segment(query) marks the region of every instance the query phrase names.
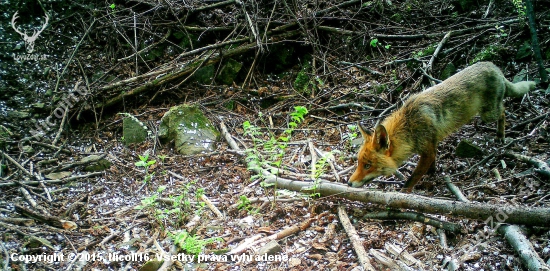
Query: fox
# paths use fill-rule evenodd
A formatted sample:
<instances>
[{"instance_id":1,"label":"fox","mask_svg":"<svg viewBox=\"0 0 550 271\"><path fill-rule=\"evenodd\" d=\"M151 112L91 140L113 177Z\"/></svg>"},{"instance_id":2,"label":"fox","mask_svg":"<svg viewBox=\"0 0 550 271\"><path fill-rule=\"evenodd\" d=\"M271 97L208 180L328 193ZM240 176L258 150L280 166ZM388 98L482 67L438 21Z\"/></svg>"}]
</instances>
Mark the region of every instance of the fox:
<instances>
[{"instance_id":1,"label":"fox","mask_svg":"<svg viewBox=\"0 0 550 271\"><path fill-rule=\"evenodd\" d=\"M380 123L376 124L373 130L365 129L358 121L358 127L363 137L363 143L357 155L357 168L348 181L349 187L360 187L380 176L390 176L414 153L421 155L419 161L411 176L405 182L402 192L411 193L413 188L426 173L436 173L436 162L437 144L446 137L468 122L475 116L479 114L483 122L497 122L496 140L504 143L505 121L504 106L503 101L505 97L521 97L535 88L536 84L532 81L524 81L513 83L507 80L499 68L491 62L480 62L466 68L438 84L408 98L403 105Z\"/></svg>"}]
</instances>

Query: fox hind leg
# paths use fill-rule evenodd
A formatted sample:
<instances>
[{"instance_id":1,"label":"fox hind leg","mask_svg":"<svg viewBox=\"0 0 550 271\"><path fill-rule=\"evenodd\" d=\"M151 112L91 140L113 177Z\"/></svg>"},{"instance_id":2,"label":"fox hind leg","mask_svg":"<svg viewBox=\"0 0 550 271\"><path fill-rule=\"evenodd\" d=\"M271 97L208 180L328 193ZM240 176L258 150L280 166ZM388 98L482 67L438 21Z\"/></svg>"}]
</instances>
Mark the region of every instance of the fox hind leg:
<instances>
[{"instance_id":1,"label":"fox hind leg","mask_svg":"<svg viewBox=\"0 0 550 271\"><path fill-rule=\"evenodd\" d=\"M501 107L501 111L497 124L496 141L502 143L504 143L505 133L505 116L504 107Z\"/></svg>"},{"instance_id":2,"label":"fox hind leg","mask_svg":"<svg viewBox=\"0 0 550 271\"><path fill-rule=\"evenodd\" d=\"M504 101L506 90L506 86L503 80L503 84L499 84L494 90L494 92L487 92L486 96L484 100L484 104L481 109L480 115L483 122L488 123L497 122L496 141L499 142L504 142L504 130L505 122L504 105ZM489 95L489 93L492 94L494 95Z\"/></svg>"}]
</instances>

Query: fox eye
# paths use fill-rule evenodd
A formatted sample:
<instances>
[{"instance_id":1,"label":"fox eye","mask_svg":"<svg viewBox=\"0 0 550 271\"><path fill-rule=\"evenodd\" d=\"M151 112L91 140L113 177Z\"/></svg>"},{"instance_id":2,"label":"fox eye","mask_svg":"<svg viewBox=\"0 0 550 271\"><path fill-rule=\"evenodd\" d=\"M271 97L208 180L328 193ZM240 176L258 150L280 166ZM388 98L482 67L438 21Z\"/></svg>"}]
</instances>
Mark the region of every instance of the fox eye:
<instances>
[{"instance_id":1,"label":"fox eye","mask_svg":"<svg viewBox=\"0 0 550 271\"><path fill-rule=\"evenodd\" d=\"M370 163L366 163L364 166L364 169L367 170L371 167L371 164Z\"/></svg>"}]
</instances>

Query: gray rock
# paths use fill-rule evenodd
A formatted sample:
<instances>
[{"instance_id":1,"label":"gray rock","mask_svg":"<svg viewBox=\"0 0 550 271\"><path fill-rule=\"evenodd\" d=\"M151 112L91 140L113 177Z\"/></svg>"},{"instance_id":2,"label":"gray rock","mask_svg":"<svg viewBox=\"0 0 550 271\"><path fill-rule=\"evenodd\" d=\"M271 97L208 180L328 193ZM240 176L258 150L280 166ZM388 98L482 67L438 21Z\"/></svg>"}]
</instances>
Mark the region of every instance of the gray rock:
<instances>
[{"instance_id":1,"label":"gray rock","mask_svg":"<svg viewBox=\"0 0 550 271\"><path fill-rule=\"evenodd\" d=\"M134 118L128 117L123 118L123 131L124 143L127 145L134 143L141 143L146 141L148 133L147 132L147 128L138 120Z\"/></svg>"},{"instance_id":2,"label":"gray rock","mask_svg":"<svg viewBox=\"0 0 550 271\"><path fill-rule=\"evenodd\" d=\"M465 158L471 158L481 156L484 154L483 150L471 142L467 140L462 140L458 145L455 151L455 153L458 157Z\"/></svg>"},{"instance_id":3,"label":"gray rock","mask_svg":"<svg viewBox=\"0 0 550 271\"><path fill-rule=\"evenodd\" d=\"M196 71L192 78L200 84L211 84L215 73L215 69L213 65L209 65L201 68Z\"/></svg>"},{"instance_id":4,"label":"gray rock","mask_svg":"<svg viewBox=\"0 0 550 271\"><path fill-rule=\"evenodd\" d=\"M91 155L81 159L81 161L79 162L86 163L90 163L84 169L85 171L90 172L95 172L102 171L109 168L111 164L112 163L108 160L98 155Z\"/></svg>"},{"instance_id":5,"label":"gray rock","mask_svg":"<svg viewBox=\"0 0 550 271\"><path fill-rule=\"evenodd\" d=\"M225 64L220 71L219 75L217 76L216 81L220 83L220 84L231 85L242 67L243 64L236 61L232 59L229 59Z\"/></svg>"},{"instance_id":6,"label":"gray rock","mask_svg":"<svg viewBox=\"0 0 550 271\"><path fill-rule=\"evenodd\" d=\"M266 255L264 254L271 255L275 255L281 252L282 251L282 247L280 246L276 240L272 240L258 250L258 255Z\"/></svg>"},{"instance_id":7,"label":"gray rock","mask_svg":"<svg viewBox=\"0 0 550 271\"><path fill-rule=\"evenodd\" d=\"M173 107L162 117L159 129L159 138L165 143L174 142L176 149L180 154L187 155L191 155L215 150L215 143L219 137L219 133L205 115L195 106L185 104Z\"/></svg>"},{"instance_id":8,"label":"gray rock","mask_svg":"<svg viewBox=\"0 0 550 271\"><path fill-rule=\"evenodd\" d=\"M442 71L440 75L440 79L443 80L445 80L455 74L457 70L454 64L452 63L448 63Z\"/></svg>"}]
</instances>

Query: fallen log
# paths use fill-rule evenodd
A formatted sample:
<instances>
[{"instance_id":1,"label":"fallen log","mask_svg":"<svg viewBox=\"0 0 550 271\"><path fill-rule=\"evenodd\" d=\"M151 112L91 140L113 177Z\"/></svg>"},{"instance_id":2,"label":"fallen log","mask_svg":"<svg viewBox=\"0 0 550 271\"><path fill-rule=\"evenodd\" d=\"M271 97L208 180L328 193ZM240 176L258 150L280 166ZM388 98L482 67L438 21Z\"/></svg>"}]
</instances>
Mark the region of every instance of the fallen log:
<instances>
[{"instance_id":1,"label":"fallen log","mask_svg":"<svg viewBox=\"0 0 550 271\"><path fill-rule=\"evenodd\" d=\"M550 220L550 208L530 207L522 206L502 205L474 202L463 202L452 200L436 199L418 195L395 192L374 191L358 188L352 188L341 184L324 181L315 184L311 182L298 181L285 179L275 176L268 176L265 181L268 184L276 184L277 188L286 189L294 191L309 192L314 191L324 196L336 196L347 199L369 203L381 204L388 207L393 208L410 209L425 213L446 215L456 217L462 217L484 221L487 223L505 223L532 226L546 226Z\"/></svg>"},{"instance_id":2,"label":"fallen log","mask_svg":"<svg viewBox=\"0 0 550 271\"><path fill-rule=\"evenodd\" d=\"M167 83L172 82L182 77L190 74L202 66L208 66L220 62L222 59L242 54L257 48L257 43L248 43L238 47L221 52L211 56L206 56L191 62L182 66L180 64L172 66L177 66L177 68L169 69L162 69L165 73L145 83L138 87L125 91L118 95L97 106L97 108L103 108L115 105L121 102L126 98L132 97ZM300 34L300 31L294 30L295 31L290 31L271 37L272 40L283 40L296 35ZM139 80L131 78L126 80L126 82L130 82L139 81ZM99 90L109 89L113 87L108 85ZM145 79L151 77L139 76L139 79ZM116 86L121 86L120 82L116 82ZM157 72L150 73L154 76Z\"/></svg>"},{"instance_id":3,"label":"fallen log","mask_svg":"<svg viewBox=\"0 0 550 271\"><path fill-rule=\"evenodd\" d=\"M505 223L532 226L541 226L546 227L550 218L550 208L519 206L473 202L462 202L454 200L437 199L411 194L396 192L370 191L366 189L349 187L346 185L327 181L309 182L287 179L279 177L264 169L254 161L250 160L247 166L251 169L262 175L266 184L275 184L277 188L308 193L318 193L322 196L335 196L346 199L368 203L382 204L387 207L394 208L409 209L424 213L439 214L450 216L481 220L488 224L494 229L496 223ZM220 125L222 134L232 149L239 150L239 147L232 137L223 121Z\"/></svg>"}]
</instances>

